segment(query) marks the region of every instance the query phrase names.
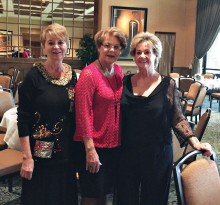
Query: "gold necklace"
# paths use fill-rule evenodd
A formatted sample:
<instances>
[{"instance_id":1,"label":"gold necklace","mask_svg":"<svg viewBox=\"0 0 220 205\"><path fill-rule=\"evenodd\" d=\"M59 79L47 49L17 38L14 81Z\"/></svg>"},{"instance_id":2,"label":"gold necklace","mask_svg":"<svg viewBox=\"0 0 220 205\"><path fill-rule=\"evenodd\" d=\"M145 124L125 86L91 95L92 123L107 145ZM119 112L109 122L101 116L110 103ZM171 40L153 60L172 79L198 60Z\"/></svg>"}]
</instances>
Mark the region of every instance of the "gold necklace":
<instances>
[{"instance_id":1,"label":"gold necklace","mask_svg":"<svg viewBox=\"0 0 220 205\"><path fill-rule=\"evenodd\" d=\"M114 91L113 87L109 80L109 79L105 74L105 76L112 91L114 96L114 103L115 117L115 124L117 120L117 111L119 99L118 101L117 97L118 83L116 76L114 75L115 80L116 84L116 91ZM99 59L98 60L98 61L100 65L102 70L104 70L104 69Z\"/></svg>"},{"instance_id":2,"label":"gold necklace","mask_svg":"<svg viewBox=\"0 0 220 205\"><path fill-rule=\"evenodd\" d=\"M38 69L47 81L57 85L64 86L68 84L72 78L72 69L70 65L64 64L65 68L65 72L66 71L63 77L59 79L55 79L49 75L49 74L42 63L37 63L36 65Z\"/></svg>"}]
</instances>

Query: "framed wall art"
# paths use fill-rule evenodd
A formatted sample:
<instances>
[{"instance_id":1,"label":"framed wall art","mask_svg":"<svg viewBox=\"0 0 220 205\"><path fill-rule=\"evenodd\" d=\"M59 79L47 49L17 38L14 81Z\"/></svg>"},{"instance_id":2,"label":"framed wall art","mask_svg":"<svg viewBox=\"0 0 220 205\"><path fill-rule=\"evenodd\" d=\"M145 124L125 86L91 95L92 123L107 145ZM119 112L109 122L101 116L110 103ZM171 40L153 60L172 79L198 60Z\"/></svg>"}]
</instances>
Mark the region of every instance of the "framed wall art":
<instances>
[{"instance_id":1,"label":"framed wall art","mask_svg":"<svg viewBox=\"0 0 220 205\"><path fill-rule=\"evenodd\" d=\"M147 27L147 14L148 10L149 9L145 8L127 7L113 6L111 8L111 19L110 26L113 27L117 27L122 30L125 34L127 39L128 46L127 47L121 54L119 59L122 60L132 60L132 59L129 53L131 40L137 33L141 32L146 31Z\"/></svg>"},{"instance_id":2,"label":"framed wall art","mask_svg":"<svg viewBox=\"0 0 220 205\"><path fill-rule=\"evenodd\" d=\"M0 52L12 51L12 36L13 32L12 31L0 30Z\"/></svg>"}]
</instances>

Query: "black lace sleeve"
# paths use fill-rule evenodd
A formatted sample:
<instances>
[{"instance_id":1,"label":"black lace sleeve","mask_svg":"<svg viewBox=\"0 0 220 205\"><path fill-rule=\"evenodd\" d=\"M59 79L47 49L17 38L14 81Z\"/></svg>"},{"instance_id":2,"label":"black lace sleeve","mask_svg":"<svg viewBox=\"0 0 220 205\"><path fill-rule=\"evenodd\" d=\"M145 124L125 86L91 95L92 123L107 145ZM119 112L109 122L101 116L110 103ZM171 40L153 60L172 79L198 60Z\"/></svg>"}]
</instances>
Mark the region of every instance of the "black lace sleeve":
<instances>
[{"instance_id":1,"label":"black lace sleeve","mask_svg":"<svg viewBox=\"0 0 220 205\"><path fill-rule=\"evenodd\" d=\"M172 128L174 132L176 135L181 147L186 146L188 143L188 138L192 136L194 136L194 134L188 122L187 118L183 115L182 110L180 104L179 94L174 80L172 79L170 79L170 86L169 86L167 96L169 101L170 101L172 108Z\"/></svg>"}]
</instances>

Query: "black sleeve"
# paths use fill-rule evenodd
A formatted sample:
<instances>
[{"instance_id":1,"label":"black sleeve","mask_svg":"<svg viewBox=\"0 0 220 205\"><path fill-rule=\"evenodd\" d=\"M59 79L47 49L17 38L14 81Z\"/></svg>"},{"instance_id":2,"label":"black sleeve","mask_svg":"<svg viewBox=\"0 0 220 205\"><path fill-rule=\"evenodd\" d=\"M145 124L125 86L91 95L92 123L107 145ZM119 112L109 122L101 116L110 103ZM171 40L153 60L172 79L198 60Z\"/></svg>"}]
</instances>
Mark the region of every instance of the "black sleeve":
<instances>
[{"instance_id":1,"label":"black sleeve","mask_svg":"<svg viewBox=\"0 0 220 205\"><path fill-rule=\"evenodd\" d=\"M19 137L22 137L29 136L30 132L29 127L30 129L30 124L33 114L33 103L35 98L36 92L36 75L39 75L37 69L38 68L32 68L27 74L24 80L21 84L18 89L19 100L18 113L17 112L18 116L17 120L18 120L17 126L18 124L18 129Z\"/></svg>"}]
</instances>

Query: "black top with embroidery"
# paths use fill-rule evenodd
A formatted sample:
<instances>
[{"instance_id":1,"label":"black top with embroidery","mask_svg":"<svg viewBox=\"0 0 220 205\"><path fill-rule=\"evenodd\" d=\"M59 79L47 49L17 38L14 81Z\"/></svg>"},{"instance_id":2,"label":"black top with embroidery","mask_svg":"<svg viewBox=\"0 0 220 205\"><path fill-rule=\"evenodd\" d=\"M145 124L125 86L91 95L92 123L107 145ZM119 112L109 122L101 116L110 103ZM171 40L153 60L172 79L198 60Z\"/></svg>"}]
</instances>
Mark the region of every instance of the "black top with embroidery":
<instances>
[{"instance_id":1,"label":"black top with embroidery","mask_svg":"<svg viewBox=\"0 0 220 205\"><path fill-rule=\"evenodd\" d=\"M65 150L65 147L68 142L72 141L72 138L75 127L75 122L73 110L74 102L74 88L77 81L77 78L75 73L69 65L64 64L66 72L63 78L59 80L53 79L49 76L46 70L44 69L43 64L36 64L27 74L24 80L19 88L19 96L18 119L18 125L19 137L29 136L32 150L36 139L38 140L58 142L62 144L60 149Z\"/></svg>"}]
</instances>

